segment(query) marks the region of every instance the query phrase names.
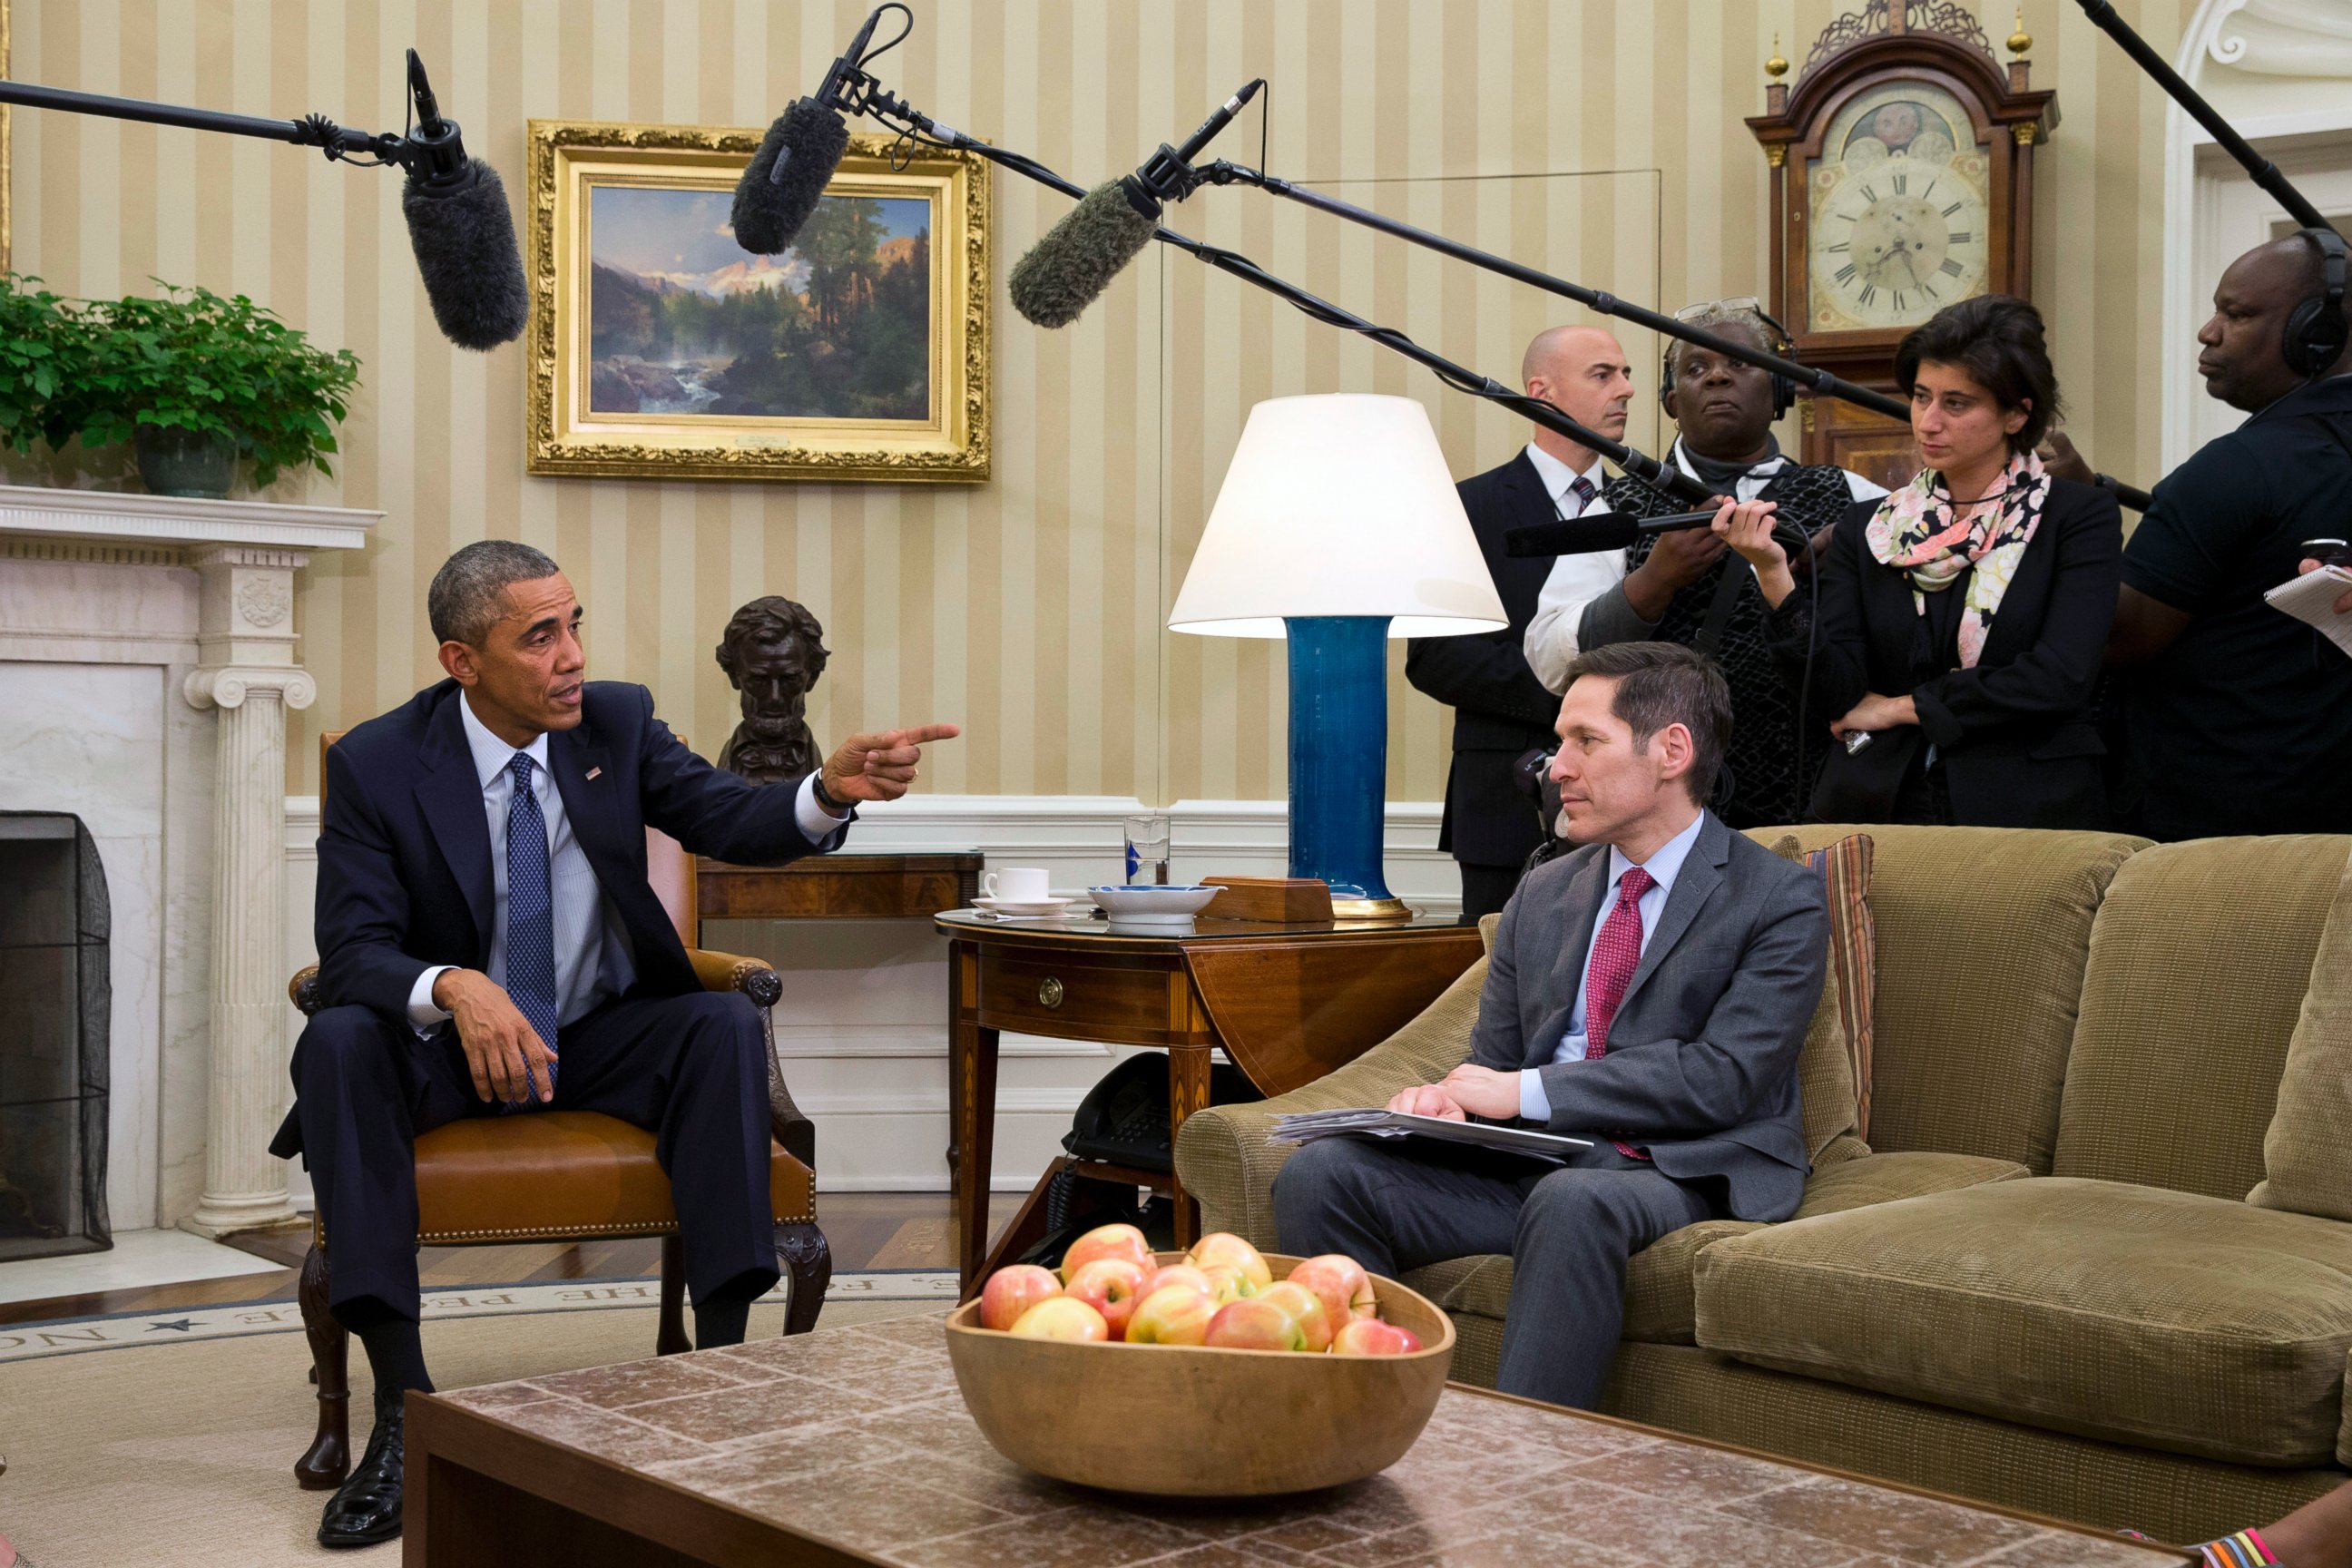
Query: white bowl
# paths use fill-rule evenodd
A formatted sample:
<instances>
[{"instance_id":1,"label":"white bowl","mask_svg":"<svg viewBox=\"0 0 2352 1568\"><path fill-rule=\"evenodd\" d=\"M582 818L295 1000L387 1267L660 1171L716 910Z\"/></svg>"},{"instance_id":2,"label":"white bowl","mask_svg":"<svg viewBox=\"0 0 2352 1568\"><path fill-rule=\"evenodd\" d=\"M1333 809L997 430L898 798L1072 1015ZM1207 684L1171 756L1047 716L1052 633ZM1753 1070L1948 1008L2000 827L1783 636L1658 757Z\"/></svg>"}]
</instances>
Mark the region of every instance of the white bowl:
<instances>
[{"instance_id":1,"label":"white bowl","mask_svg":"<svg viewBox=\"0 0 2352 1568\"><path fill-rule=\"evenodd\" d=\"M1133 923L1174 923L1187 921L1219 895L1223 889L1204 886L1104 886L1088 889L1097 904L1116 921Z\"/></svg>"}]
</instances>

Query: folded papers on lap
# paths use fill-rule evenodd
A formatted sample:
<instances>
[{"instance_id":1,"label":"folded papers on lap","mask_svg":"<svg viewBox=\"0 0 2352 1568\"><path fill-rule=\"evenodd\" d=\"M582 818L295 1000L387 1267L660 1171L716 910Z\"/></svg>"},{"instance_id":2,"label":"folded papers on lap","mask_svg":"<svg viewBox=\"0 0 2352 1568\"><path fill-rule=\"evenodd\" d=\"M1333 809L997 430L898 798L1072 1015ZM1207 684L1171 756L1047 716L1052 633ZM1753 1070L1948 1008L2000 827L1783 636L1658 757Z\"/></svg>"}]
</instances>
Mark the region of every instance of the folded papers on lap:
<instances>
[{"instance_id":1,"label":"folded papers on lap","mask_svg":"<svg viewBox=\"0 0 2352 1568\"><path fill-rule=\"evenodd\" d=\"M1588 1140L1486 1123L1462 1121L1374 1109L1347 1109L1299 1113L1278 1117L1269 1137L1273 1142L1302 1145L1328 1137L1349 1135L1391 1140L1418 1137L1565 1163L1575 1150L1591 1146Z\"/></svg>"}]
</instances>

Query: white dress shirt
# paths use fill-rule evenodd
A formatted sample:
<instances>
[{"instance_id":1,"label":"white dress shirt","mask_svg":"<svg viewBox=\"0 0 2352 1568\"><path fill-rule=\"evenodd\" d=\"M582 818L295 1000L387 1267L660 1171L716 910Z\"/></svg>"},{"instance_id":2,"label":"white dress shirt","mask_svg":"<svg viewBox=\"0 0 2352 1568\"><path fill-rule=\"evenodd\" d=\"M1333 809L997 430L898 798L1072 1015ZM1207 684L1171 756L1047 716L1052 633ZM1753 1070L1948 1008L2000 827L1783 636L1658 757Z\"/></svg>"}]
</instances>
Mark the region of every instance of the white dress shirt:
<instances>
[{"instance_id":1,"label":"white dress shirt","mask_svg":"<svg viewBox=\"0 0 2352 1568\"><path fill-rule=\"evenodd\" d=\"M533 760L530 781L547 834L559 1026L572 1023L607 998L624 993L634 980L633 954L624 928L572 831L559 789L548 768L549 739L544 731L520 750ZM508 821L515 784L509 764L518 749L497 737L472 713L468 699L459 695L461 721L480 784L488 829L494 894L492 926L485 972L495 984L505 987L509 877L506 850ZM411 1024L426 1034L451 1016L432 1000L437 976L455 965L425 968L412 989L407 1010ZM827 814L814 802L814 775L803 783L795 804L799 826L814 840L822 841L845 820Z\"/></svg>"},{"instance_id":2,"label":"white dress shirt","mask_svg":"<svg viewBox=\"0 0 2352 1568\"><path fill-rule=\"evenodd\" d=\"M1554 1063L1583 1060L1589 1045L1586 1000L1592 954L1601 930L1615 907L1622 877L1636 865L1614 846L1610 850L1610 876L1601 906L1591 931L1568 1029L1551 1055ZM1691 824L1639 864L1654 880L1637 900L1643 953L1680 871L1706 818L1703 809ZM1540 1122L1549 1121L1551 1110L1538 1068L1520 1071L1519 1094L1521 1118Z\"/></svg>"},{"instance_id":3,"label":"white dress shirt","mask_svg":"<svg viewBox=\"0 0 2352 1568\"><path fill-rule=\"evenodd\" d=\"M1539 680L1556 694L1564 691L1567 668L1581 650L1577 640L1586 606L1620 584L1627 574L1626 552L1620 550L1559 556L1539 594L1537 609L1522 639L1525 657ZM1735 483L1737 500L1754 500L1790 461L1785 456L1777 456L1752 468ZM1856 473L1844 472L1850 496L1856 500L1874 500L1888 494L1885 489ZM1677 438L1668 455L1676 467L1694 479L1698 478ZM1529 446L1528 452L1564 474L1567 467ZM1603 500L1590 510L1595 514L1609 510ZM1590 474L1601 472L1597 459Z\"/></svg>"}]
</instances>

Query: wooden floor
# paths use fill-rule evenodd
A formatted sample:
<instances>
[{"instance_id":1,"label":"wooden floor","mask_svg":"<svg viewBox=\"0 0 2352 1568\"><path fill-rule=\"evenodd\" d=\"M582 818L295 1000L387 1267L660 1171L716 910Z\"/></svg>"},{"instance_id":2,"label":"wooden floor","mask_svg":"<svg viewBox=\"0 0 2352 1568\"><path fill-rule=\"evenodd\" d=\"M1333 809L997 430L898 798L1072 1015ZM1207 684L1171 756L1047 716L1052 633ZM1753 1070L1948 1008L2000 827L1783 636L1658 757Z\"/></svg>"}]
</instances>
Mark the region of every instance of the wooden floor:
<instances>
[{"instance_id":1,"label":"wooden floor","mask_svg":"<svg viewBox=\"0 0 2352 1568\"><path fill-rule=\"evenodd\" d=\"M950 1237L951 1203L945 1193L825 1194L820 1219L838 1272L882 1268L948 1268L955 1263ZM161 1286L0 1304L0 1324L261 1300L291 1300L310 1234L308 1224L227 1238L227 1244L284 1265L276 1271ZM420 1279L425 1288L541 1283L577 1279L651 1278L658 1272L658 1240L632 1239L574 1244L422 1248L419 1255ZM992 1230L1003 1226L1021 1203L1022 1194L998 1194L992 1199Z\"/></svg>"}]
</instances>

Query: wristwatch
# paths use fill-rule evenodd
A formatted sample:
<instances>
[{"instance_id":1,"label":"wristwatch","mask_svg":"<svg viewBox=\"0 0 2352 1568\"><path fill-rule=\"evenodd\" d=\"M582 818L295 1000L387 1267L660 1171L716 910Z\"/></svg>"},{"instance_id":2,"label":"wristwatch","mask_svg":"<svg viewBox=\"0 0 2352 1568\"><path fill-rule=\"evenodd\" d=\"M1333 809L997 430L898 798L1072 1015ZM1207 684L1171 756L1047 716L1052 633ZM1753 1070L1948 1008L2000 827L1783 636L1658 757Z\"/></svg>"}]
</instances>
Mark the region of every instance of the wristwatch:
<instances>
[{"instance_id":1,"label":"wristwatch","mask_svg":"<svg viewBox=\"0 0 2352 1568\"><path fill-rule=\"evenodd\" d=\"M836 817L845 817L851 815L852 805L838 799L827 790L823 781L822 769L811 775L813 794L816 803L827 815Z\"/></svg>"}]
</instances>

